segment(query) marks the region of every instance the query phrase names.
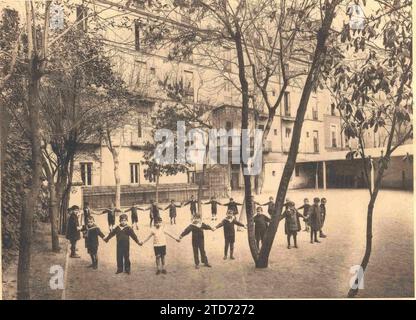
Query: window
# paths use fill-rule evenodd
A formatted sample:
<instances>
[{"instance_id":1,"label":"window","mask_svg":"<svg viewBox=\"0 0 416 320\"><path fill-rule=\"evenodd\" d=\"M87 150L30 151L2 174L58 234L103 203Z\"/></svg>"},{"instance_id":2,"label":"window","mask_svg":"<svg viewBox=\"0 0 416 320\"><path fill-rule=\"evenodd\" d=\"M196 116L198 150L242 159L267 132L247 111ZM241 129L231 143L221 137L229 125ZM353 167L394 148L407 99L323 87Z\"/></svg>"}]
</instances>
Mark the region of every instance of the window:
<instances>
[{"instance_id":1,"label":"window","mask_svg":"<svg viewBox=\"0 0 416 320\"><path fill-rule=\"evenodd\" d=\"M274 90L272 90L272 96L275 97L276 95L276 91Z\"/></svg>"},{"instance_id":2,"label":"window","mask_svg":"<svg viewBox=\"0 0 416 320\"><path fill-rule=\"evenodd\" d=\"M231 72L231 50L226 48L225 50L224 48L224 52L223 67L225 72Z\"/></svg>"},{"instance_id":3,"label":"window","mask_svg":"<svg viewBox=\"0 0 416 320\"><path fill-rule=\"evenodd\" d=\"M226 123L226 130L229 131L231 130L233 125L232 122L228 121ZM232 147L233 141L233 140L232 136L228 136L228 146L231 147Z\"/></svg>"},{"instance_id":4,"label":"window","mask_svg":"<svg viewBox=\"0 0 416 320\"><path fill-rule=\"evenodd\" d=\"M136 60L135 63L134 69L133 69L136 75L136 83L135 85L136 89L141 89L142 85L147 83L147 66L146 62Z\"/></svg>"},{"instance_id":5,"label":"window","mask_svg":"<svg viewBox=\"0 0 416 320\"><path fill-rule=\"evenodd\" d=\"M140 164L138 163L130 163L130 183L133 184L139 184L139 172Z\"/></svg>"},{"instance_id":6,"label":"window","mask_svg":"<svg viewBox=\"0 0 416 320\"><path fill-rule=\"evenodd\" d=\"M277 129L274 129L274 135L277 136L278 134L278 133Z\"/></svg>"},{"instance_id":7,"label":"window","mask_svg":"<svg viewBox=\"0 0 416 320\"><path fill-rule=\"evenodd\" d=\"M300 168L297 164L295 167L295 176L298 177L299 177L300 173Z\"/></svg>"},{"instance_id":8,"label":"window","mask_svg":"<svg viewBox=\"0 0 416 320\"><path fill-rule=\"evenodd\" d=\"M264 130L264 125L258 125L258 129L260 130Z\"/></svg>"},{"instance_id":9,"label":"window","mask_svg":"<svg viewBox=\"0 0 416 320\"><path fill-rule=\"evenodd\" d=\"M83 31L86 32L87 30L87 13L88 8L78 5L76 8L76 21L80 23L77 25L78 29Z\"/></svg>"},{"instance_id":10,"label":"window","mask_svg":"<svg viewBox=\"0 0 416 320\"><path fill-rule=\"evenodd\" d=\"M272 171L272 176L276 176L276 171Z\"/></svg>"},{"instance_id":11,"label":"window","mask_svg":"<svg viewBox=\"0 0 416 320\"><path fill-rule=\"evenodd\" d=\"M195 183L195 171L188 171L188 183Z\"/></svg>"},{"instance_id":12,"label":"window","mask_svg":"<svg viewBox=\"0 0 416 320\"><path fill-rule=\"evenodd\" d=\"M150 70L150 74L153 76L157 75L156 74L156 69L153 67L151 67Z\"/></svg>"},{"instance_id":13,"label":"window","mask_svg":"<svg viewBox=\"0 0 416 320\"><path fill-rule=\"evenodd\" d=\"M331 147L336 148L337 146L337 127L335 125L331 125L330 129Z\"/></svg>"},{"instance_id":14,"label":"window","mask_svg":"<svg viewBox=\"0 0 416 320\"><path fill-rule=\"evenodd\" d=\"M318 109L316 105L314 105L312 109L312 116L313 120L318 120Z\"/></svg>"},{"instance_id":15,"label":"window","mask_svg":"<svg viewBox=\"0 0 416 320\"><path fill-rule=\"evenodd\" d=\"M285 128L285 136L286 138L290 138L291 134L291 128Z\"/></svg>"},{"instance_id":16,"label":"window","mask_svg":"<svg viewBox=\"0 0 416 320\"><path fill-rule=\"evenodd\" d=\"M331 114L332 116L336 116L336 109L335 104L331 104Z\"/></svg>"},{"instance_id":17,"label":"window","mask_svg":"<svg viewBox=\"0 0 416 320\"><path fill-rule=\"evenodd\" d=\"M138 125L137 130L138 138L142 138L142 133L143 135L142 128L142 121L139 117L138 121Z\"/></svg>"},{"instance_id":18,"label":"window","mask_svg":"<svg viewBox=\"0 0 416 320\"><path fill-rule=\"evenodd\" d=\"M135 43L135 50L139 51L141 48L141 39L140 34L141 22L137 20L135 20L134 25Z\"/></svg>"},{"instance_id":19,"label":"window","mask_svg":"<svg viewBox=\"0 0 416 320\"><path fill-rule=\"evenodd\" d=\"M145 4L146 0L133 0L133 4L136 8L143 9L145 8Z\"/></svg>"},{"instance_id":20,"label":"window","mask_svg":"<svg viewBox=\"0 0 416 320\"><path fill-rule=\"evenodd\" d=\"M318 131L313 131L313 138L314 152L317 153L319 152L319 135Z\"/></svg>"},{"instance_id":21,"label":"window","mask_svg":"<svg viewBox=\"0 0 416 320\"><path fill-rule=\"evenodd\" d=\"M284 108L285 116L291 116L290 104L289 97L290 92L289 94L289 92L285 92L284 95Z\"/></svg>"},{"instance_id":22,"label":"window","mask_svg":"<svg viewBox=\"0 0 416 320\"><path fill-rule=\"evenodd\" d=\"M193 102L194 92L194 83L193 72L184 70L184 75L183 81L184 91L184 95L187 100L191 102Z\"/></svg>"},{"instance_id":23,"label":"window","mask_svg":"<svg viewBox=\"0 0 416 320\"><path fill-rule=\"evenodd\" d=\"M306 137L309 138L309 132L306 132Z\"/></svg>"},{"instance_id":24,"label":"window","mask_svg":"<svg viewBox=\"0 0 416 320\"><path fill-rule=\"evenodd\" d=\"M92 163L80 163L81 173L81 177L83 185L87 186L91 186L92 184Z\"/></svg>"}]
</instances>

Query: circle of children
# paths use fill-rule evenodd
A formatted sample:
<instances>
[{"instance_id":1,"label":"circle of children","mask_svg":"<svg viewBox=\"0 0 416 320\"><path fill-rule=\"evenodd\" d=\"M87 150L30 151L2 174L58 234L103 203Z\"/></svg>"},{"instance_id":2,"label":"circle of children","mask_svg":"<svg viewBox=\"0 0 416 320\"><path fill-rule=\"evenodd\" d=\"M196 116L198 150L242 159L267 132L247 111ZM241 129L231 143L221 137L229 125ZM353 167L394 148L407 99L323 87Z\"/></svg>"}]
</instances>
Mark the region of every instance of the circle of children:
<instances>
[{"instance_id":1,"label":"circle of children","mask_svg":"<svg viewBox=\"0 0 416 320\"><path fill-rule=\"evenodd\" d=\"M117 244L116 248L117 266L116 274L123 273L130 274L131 269L129 255L130 237L140 246L152 238L156 260L157 274L166 274L165 264L166 246L166 234L178 242L187 235L192 233L192 240L195 268L199 269L200 262L199 255L204 266L210 267L204 245L204 230L214 231L219 228L223 227L225 243L224 252L224 261L228 256L228 248L230 252L230 259L234 259L235 225L245 228L247 227L237 220L238 208L243 203L237 203L231 197L228 203L220 203L213 197L204 205L211 205L212 222L217 220L217 205L227 206L226 217L215 228L203 223L201 216L197 212L198 201L192 196L186 203L176 204L173 199L168 206L163 209L152 199L149 207L142 208L136 203L130 208L123 212L112 205L101 212L94 212L86 202L83 209L83 225L79 223L80 208L75 205L68 209L70 214L68 220L66 237L70 242L70 258L81 258L77 253L76 242L81 239L81 232L85 240L85 245L93 263L87 267L98 269L98 259L97 255L99 242L98 236L107 242L115 236ZM287 248L291 249L291 238L293 238L294 248L298 248L297 243L297 234L301 229L300 217L305 223L305 231L310 232L310 243L319 243L318 237L326 238L322 231L326 215L326 199L314 198L312 206L306 197L302 206L296 209L294 202L287 199L285 205L285 210L279 219L285 219L285 232L287 236ZM254 222L256 243L259 249L272 217L275 213L275 204L271 196L268 202L261 204L253 200L253 204L256 206L256 213L253 218ZM183 207L189 205L191 214L191 223L177 238L164 230L159 210L169 210L170 224L176 224L176 208ZM151 232L145 240L140 241L134 231L134 226L138 231L138 210L143 211L149 210ZM92 214L107 214L109 233L106 237L96 224ZM263 214L262 206L267 206L269 216ZM116 212L122 212L119 216L119 225L115 226L116 222ZM131 212L131 226L129 226L127 212ZM297 211L303 209L303 214Z\"/></svg>"}]
</instances>

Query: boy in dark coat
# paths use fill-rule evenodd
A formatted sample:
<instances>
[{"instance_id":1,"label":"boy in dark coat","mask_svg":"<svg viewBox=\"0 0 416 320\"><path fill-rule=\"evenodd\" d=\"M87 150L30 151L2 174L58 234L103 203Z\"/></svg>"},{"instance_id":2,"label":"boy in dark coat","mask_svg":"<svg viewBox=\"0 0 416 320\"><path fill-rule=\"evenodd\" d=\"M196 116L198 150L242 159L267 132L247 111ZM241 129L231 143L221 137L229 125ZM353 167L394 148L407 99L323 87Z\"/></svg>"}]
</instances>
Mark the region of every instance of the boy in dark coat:
<instances>
[{"instance_id":1,"label":"boy in dark coat","mask_svg":"<svg viewBox=\"0 0 416 320\"><path fill-rule=\"evenodd\" d=\"M233 198L230 198L229 202L221 205L226 206L227 206L227 213L228 211L228 210L232 210L234 216L238 215L238 207L236 206L240 206L243 204L235 202Z\"/></svg>"},{"instance_id":2,"label":"boy in dark coat","mask_svg":"<svg viewBox=\"0 0 416 320\"><path fill-rule=\"evenodd\" d=\"M98 237L104 238L105 237L101 230L95 224L94 218L90 215L87 219L87 224L82 227L81 231L83 232L85 240L85 244L87 251L91 257L92 263L89 267L96 269L98 268L98 255L97 257L99 242Z\"/></svg>"},{"instance_id":3,"label":"boy in dark coat","mask_svg":"<svg viewBox=\"0 0 416 320\"><path fill-rule=\"evenodd\" d=\"M320 207L321 217L321 228L319 232L319 237L324 238L326 238L326 235L323 233L322 228L323 228L326 216L326 202L327 202L326 198L322 198L321 201Z\"/></svg>"},{"instance_id":4,"label":"boy in dark coat","mask_svg":"<svg viewBox=\"0 0 416 320\"><path fill-rule=\"evenodd\" d=\"M124 213L131 212L131 221L133 227L134 225L137 231L138 229L138 210L144 210L138 207L137 208L137 203L134 203L133 206L124 211Z\"/></svg>"},{"instance_id":5,"label":"boy in dark coat","mask_svg":"<svg viewBox=\"0 0 416 320\"><path fill-rule=\"evenodd\" d=\"M310 240L311 243L317 242L317 243L321 242L317 239L317 233L321 228L322 224L321 223L321 215L319 203L320 203L320 199L318 198L314 198L314 203L310 208L308 216L309 216L309 221L311 229L311 233Z\"/></svg>"},{"instance_id":6,"label":"boy in dark coat","mask_svg":"<svg viewBox=\"0 0 416 320\"><path fill-rule=\"evenodd\" d=\"M236 220L233 214L233 211L229 210L228 212L227 210L227 217L220 222L216 227L215 229L217 229L223 227L224 231L224 238L225 242L224 251L224 258L222 259L227 260L228 248L230 248L230 259L235 259L233 255L234 251L235 235L235 229L234 225L240 226L245 228L245 225L240 222Z\"/></svg>"},{"instance_id":7,"label":"boy in dark coat","mask_svg":"<svg viewBox=\"0 0 416 320\"><path fill-rule=\"evenodd\" d=\"M191 224L182 232L179 238L180 239L192 232L192 244L194 257L195 267L197 269L199 269L199 262L200 264L199 256L199 252L201 256L201 262L207 267L212 267L208 262L208 258L207 258L204 246L204 230L210 230L214 231L214 229L208 225L204 223L202 223L202 219L197 215L195 215L193 220Z\"/></svg>"},{"instance_id":8,"label":"boy in dark coat","mask_svg":"<svg viewBox=\"0 0 416 320\"><path fill-rule=\"evenodd\" d=\"M301 229L300 221L299 217L304 217L295 209L295 205L294 202L290 201L287 208L284 212L280 218L281 219L285 219L285 233L287 236L287 244L288 242L287 248L289 249L291 248L290 241L291 236L293 237L294 243L294 247L297 248L297 234Z\"/></svg>"},{"instance_id":9,"label":"boy in dark coat","mask_svg":"<svg viewBox=\"0 0 416 320\"><path fill-rule=\"evenodd\" d=\"M112 237L116 236L117 244L117 249L116 253L117 257L117 269L116 274L122 273L123 271L130 275L131 264L129 259L130 239L131 237L138 245L142 245L135 233L133 229L127 225L128 218L126 214L121 214L119 218L120 220L120 224L110 232L110 234L103 241L108 242Z\"/></svg>"},{"instance_id":10,"label":"boy in dark coat","mask_svg":"<svg viewBox=\"0 0 416 320\"><path fill-rule=\"evenodd\" d=\"M144 211L149 210L150 226L151 228L153 223L160 218L160 214L159 210L163 210L162 208L158 206L158 203L153 200L150 200L150 206L146 208L138 209Z\"/></svg>"},{"instance_id":11,"label":"boy in dark coat","mask_svg":"<svg viewBox=\"0 0 416 320\"><path fill-rule=\"evenodd\" d=\"M76 254L76 242L81 239L80 238L80 228L81 230L79 223L79 207L75 205L69 209L70 211L70 216L69 216L67 224L66 237L70 242L71 243L70 252L70 257L73 258L80 258L80 256Z\"/></svg>"},{"instance_id":12,"label":"boy in dark coat","mask_svg":"<svg viewBox=\"0 0 416 320\"><path fill-rule=\"evenodd\" d=\"M300 207L296 210L300 210L303 209L303 213L305 225L305 227L304 231L309 231L309 221L308 216L309 210L311 206L309 203L309 201L307 197L306 199L305 197L303 206Z\"/></svg>"},{"instance_id":13,"label":"boy in dark coat","mask_svg":"<svg viewBox=\"0 0 416 320\"><path fill-rule=\"evenodd\" d=\"M222 204L218 202L214 196L212 196L210 201L203 203L204 204L211 204L211 211L212 217L211 219L212 221L217 220L217 205L221 205Z\"/></svg>"},{"instance_id":14,"label":"boy in dark coat","mask_svg":"<svg viewBox=\"0 0 416 320\"><path fill-rule=\"evenodd\" d=\"M165 210L169 209L169 214L171 226L172 224L176 224L176 217L177 215L176 208L180 208L182 206L180 205L176 205L174 200L172 199L170 204L163 210Z\"/></svg>"},{"instance_id":15,"label":"boy in dark coat","mask_svg":"<svg viewBox=\"0 0 416 320\"><path fill-rule=\"evenodd\" d=\"M190 205L190 210L192 218L193 217L196 215L197 211L197 200L195 200L193 195L192 194L190 200L183 204L184 207L188 205Z\"/></svg>"},{"instance_id":16,"label":"boy in dark coat","mask_svg":"<svg viewBox=\"0 0 416 320\"><path fill-rule=\"evenodd\" d=\"M255 235L257 246L259 249L261 247L259 243L263 241L263 239L268 227L268 225L270 222L270 218L264 215L263 211L261 206L260 206L256 208L256 214L253 218L255 226Z\"/></svg>"},{"instance_id":17,"label":"boy in dark coat","mask_svg":"<svg viewBox=\"0 0 416 320\"><path fill-rule=\"evenodd\" d=\"M275 202L273 201L273 197L269 197L269 201L263 204L257 203L259 202L255 202L256 205L263 206L268 206L268 214L272 217L274 214L275 216Z\"/></svg>"}]
</instances>

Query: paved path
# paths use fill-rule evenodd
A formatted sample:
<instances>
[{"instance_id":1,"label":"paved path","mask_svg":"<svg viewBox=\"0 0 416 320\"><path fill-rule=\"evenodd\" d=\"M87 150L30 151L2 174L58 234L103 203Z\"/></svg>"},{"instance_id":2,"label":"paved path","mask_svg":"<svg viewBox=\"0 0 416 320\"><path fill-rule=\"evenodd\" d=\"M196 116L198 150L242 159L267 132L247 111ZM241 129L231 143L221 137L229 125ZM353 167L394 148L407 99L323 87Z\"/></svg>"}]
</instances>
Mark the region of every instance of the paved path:
<instances>
[{"instance_id":1,"label":"paved path","mask_svg":"<svg viewBox=\"0 0 416 320\"><path fill-rule=\"evenodd\" d=\"M64 297L70 299L164 299L172 298L187 299L242 298L331 297L346 297L350 276L350 267L359 263L364 252L366 211L368 192L364 190L334 190L324 191L305 190L289 192L288 197L300 205L304 197L324 196L328 199L325 231L329 236L319 244L309 244L309 234L302 231L298 237L299 249L286 249L286 241L282 224L279 228L270 259L269 269L259 270L254 269L248 246L246 231L236 233L236 260L223 260L223 230L206 231L206 251L213 268L194 269L190 234L179 243L168 237L167 250L167 275L155 275L154 255L151 240L142 247L131 242L132 275L115 275L115 238L107 244L101 241L99 249L99 271L85 268L90 262L82 240L78 245L81 259L68 259L67 284ZM369 268L365 276L365 289L360 293L361 297L398 297L414 296L413 230L412 193L397 191L381 191L376 207L374 218L374 246ZM189 207L178 209L177 225L168 225L168 211L163 212L166 230L178 235L190 222ZM140 223L138 234L141 240L149 234L148 212L139 217ZM96 218L98 225L107 233L106 219L104 215ZM204 207L205 222L211 224L208 205ZM225 216L225 207L220 207L219 219ZM268 199L268 194L256 198L262 201ZM235 196L237 201L243 200Z\"/></svg>"}]
</instances>

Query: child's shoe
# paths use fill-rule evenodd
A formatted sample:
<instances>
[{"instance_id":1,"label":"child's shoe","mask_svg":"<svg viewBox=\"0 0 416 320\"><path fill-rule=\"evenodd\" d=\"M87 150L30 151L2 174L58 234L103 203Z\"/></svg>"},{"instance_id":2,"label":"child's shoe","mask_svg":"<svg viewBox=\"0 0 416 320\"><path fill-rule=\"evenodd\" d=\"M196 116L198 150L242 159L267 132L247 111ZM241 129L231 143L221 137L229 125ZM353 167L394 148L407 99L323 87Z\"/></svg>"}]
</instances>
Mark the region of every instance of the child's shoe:
<instances>
[{"instance_id":1,"label":"child's shoe","mask_svg":"<svg viewBox=\"0 0 416 320\"><path fill-rule=\"evenodd\" d=\"M319 240L315 240L316 243L320 243L320 241Z\"/></svg>"},{"instance_id":2,"label":"child's shoe","mask_svg":"<svg viewBox=\"0 0 416 320\"><path fill-rule=\"evenodd\" d=\"M117 274L119 274L123 272L122 270L118 270L114 273Z\"/></svg>"},{"instance_id":3,"label":"child's shoe","mask_svg":"<svg viewBox=\"0 0 416 320\"><path fill-rule=\"evenodd\" d=\"M167 274L167 271L164 269L162 269L161 272L163 274Z\"/></svg>"},{"instance_id":4,"label":"child's shoe","mask_svg":"<svg viewBox=\"0 0 416 320\"><path fill-rule=\"evenodd\" d=\"M287 249L291 249L291 246L289 245L288 244Z\"/></svg>"},{"instance_id":5,"label":"child's shoe","mask_svg":"<svg viewBox=\"0 0 416 320\"><path fill-rule=\"evenodd\" d=\"M211 268L212 267L209 263L205 263L204 266L207 267Z\"/></svg>"},{"instance_id":6,"label":"child's shoe","mask_svg":"<svg viewBox=\"0 0 416 320\"><path fill-rule=\"evenodd\" d=\"M231 261L232 260L235 260L234 256L230 256Z\"/></svg>"},{"instance_id":7,"label":"child's shoe","mask_svg":"<svg viewBox=\"0 0 416 320\"><path fill-rule=\"evenodd\" d=\"M299 247L297 245L293 245L295 246L293 247L297 249Z\"/></svg>"},{"instance_id":8,"label":"child's shoe","mask_svg":"<svg viewBox=\"0 0 416 320\"><path fill-rule=\"evenodd\" d=\"M200 268L199 265L195 265L195 269L199 269Z\"/></svg>"},{"instance_id":9,"label":"child's shoe","mask_svg":"<svg viewBox=\"0 0 416 320\"><path fill-rule=\"evenodd\" d=\"M94 266L94 264L93 264L86 266L86 268L93 268Z\"/></svg>"},{"instance_id":10,"label":"child's shoe","mask_svg":"<svg viewBox=\"0 0 416 320\"><path fill-rule=\"evenodd\" d=\"M227 260L227 256L225 256L224 255L223 260Z\"/></svg>"},{"instance_id":11,"label":"child's shoe","mask_svg":"<svg viewBox=\"0 0 416 320\"><path fill-rule=\"evenodd\" d=\"M159 270L158 270L156 271L156 275L158 275L162 272Z\"/></svg>"}]
</instances>

